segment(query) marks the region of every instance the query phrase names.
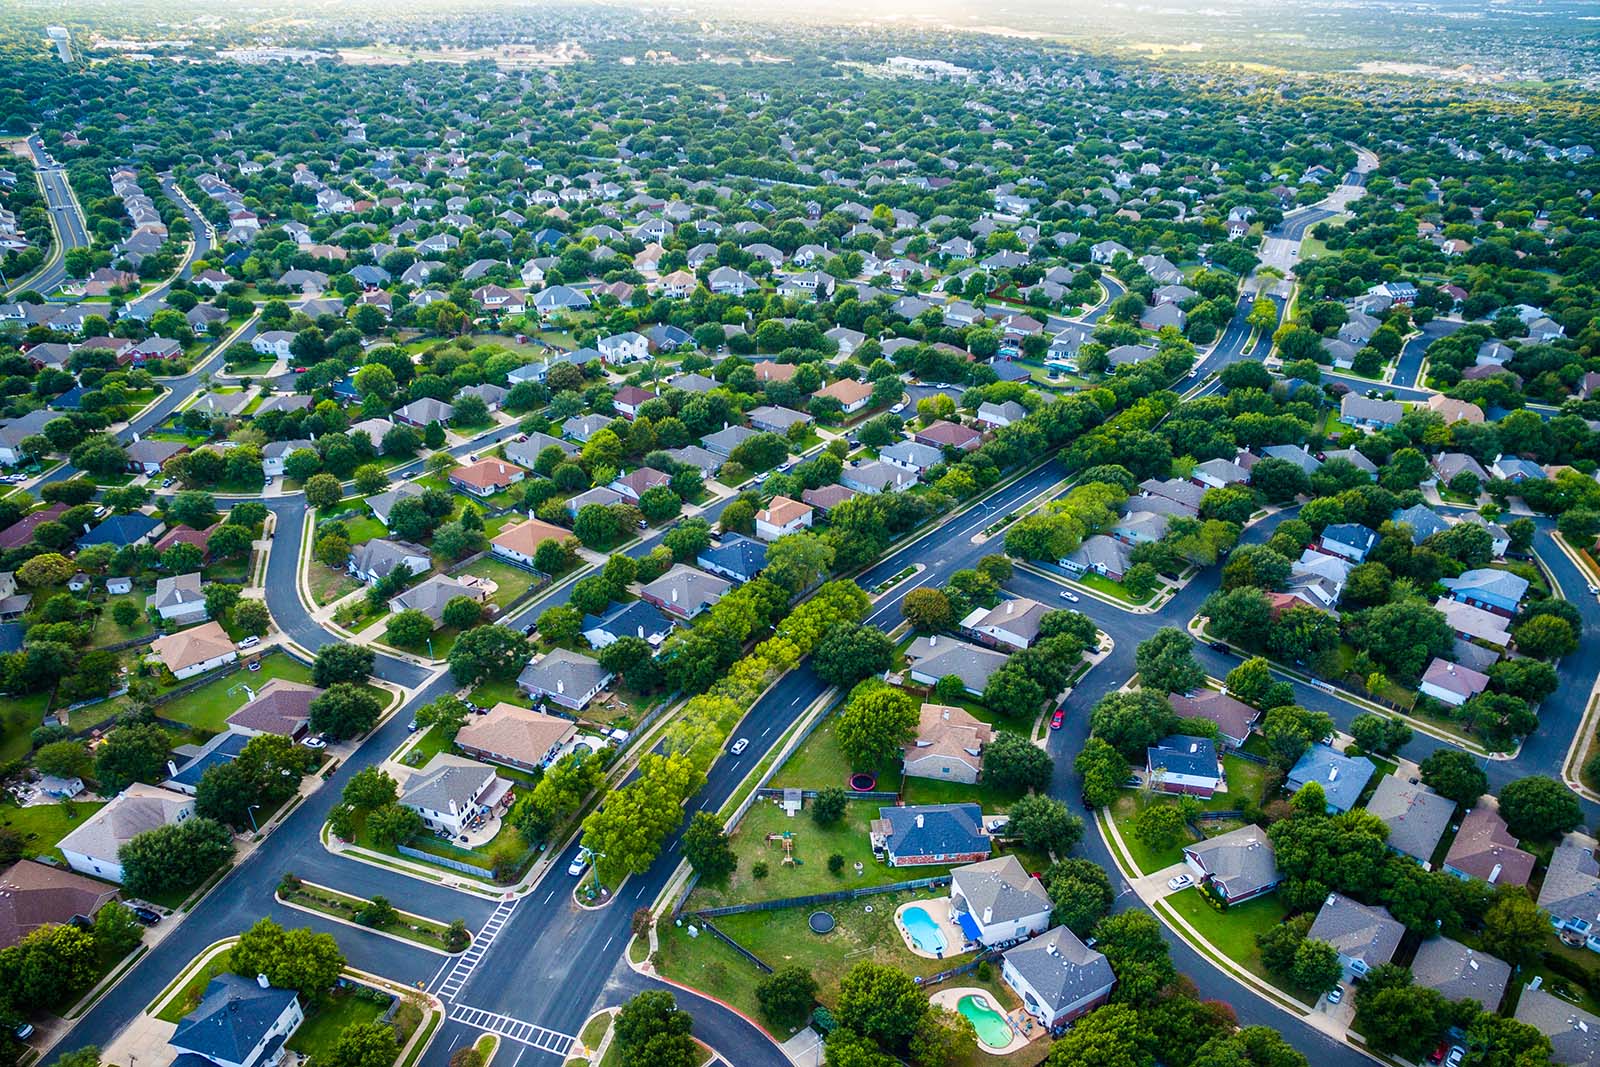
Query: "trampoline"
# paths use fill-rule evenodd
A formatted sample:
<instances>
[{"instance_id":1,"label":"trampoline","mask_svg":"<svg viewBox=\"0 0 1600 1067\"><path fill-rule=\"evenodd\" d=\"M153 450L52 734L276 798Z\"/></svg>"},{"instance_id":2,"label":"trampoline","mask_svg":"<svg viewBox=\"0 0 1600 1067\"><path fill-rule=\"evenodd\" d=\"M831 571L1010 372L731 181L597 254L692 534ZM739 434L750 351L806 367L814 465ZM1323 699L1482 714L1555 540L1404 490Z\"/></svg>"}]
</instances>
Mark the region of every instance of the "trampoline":
<instances>
[{"instance_id":1,"label":"trampoline","mask_svg":"<svg viewBox=\"0 0 1600 1067\"><path fill-rule=\"evenodd\" d=\"M836 922L833 916L825 911L815 911L808 918L808 924L813 933L820 934L825 934L830 932L835 928Z\"/></svg>"},{"instance_id":2,"label":"trampoline","mask_svg":"<svg viewBox=\"0 0 1600 1067\"><path fill-rule=\"evenodd\" d=\"M871 773L863 772L852 773L848 780L849 789L856 792L865 792L873 790L876 784L876 775Z\"/></svg>"}]
</instances>

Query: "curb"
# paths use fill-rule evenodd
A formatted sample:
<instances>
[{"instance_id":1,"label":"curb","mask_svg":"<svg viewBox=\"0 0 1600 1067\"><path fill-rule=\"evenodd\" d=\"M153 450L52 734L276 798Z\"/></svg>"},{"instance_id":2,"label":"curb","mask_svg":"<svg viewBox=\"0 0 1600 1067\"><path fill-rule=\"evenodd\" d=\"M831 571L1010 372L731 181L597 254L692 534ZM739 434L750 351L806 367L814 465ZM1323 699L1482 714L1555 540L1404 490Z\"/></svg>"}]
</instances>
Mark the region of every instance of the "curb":
<instances>
[{"instance_id":1,"label":"curb","mask_svg":"<svg viewBox=\"0 0 1600 1067\"><path fill-rule=\"evenodd\" d=\"M450 958L455 958L466 952L470 945L457 952L436 948L419 941L329 914L284 898L279 890L274 889L274 900L282 906L354 929L381 936L405 945ZM401 918L423 919L430 922L437 921L417 914L396 909ZM318 883L304 882L303 884L348 895Z\"/></svg>"}]
</instances>

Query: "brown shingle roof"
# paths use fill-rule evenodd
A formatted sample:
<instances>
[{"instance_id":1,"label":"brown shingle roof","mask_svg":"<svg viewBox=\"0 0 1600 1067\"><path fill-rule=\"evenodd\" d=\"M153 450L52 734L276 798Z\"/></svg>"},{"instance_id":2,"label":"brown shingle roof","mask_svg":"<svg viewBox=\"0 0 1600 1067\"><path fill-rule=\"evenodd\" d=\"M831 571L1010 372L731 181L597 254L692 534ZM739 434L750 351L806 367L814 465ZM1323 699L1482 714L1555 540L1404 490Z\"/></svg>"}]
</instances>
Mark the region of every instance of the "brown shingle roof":
<instances>
[{"instance_id":1,"label":"brown shingle roof","mask_svg":"<svg viewBox=\"0 0 1600 1067\"><path fill-rule=\"evenodd\" d=\"M0 874L0 948L14 946L25 936L45 925L67 923L76 916L93 917L100 907L117 896L117 889L75 873L23 859Z\"/></svg>"},{"instance_id":2,"label":"brown shingle roof","mask_svg":"<svg viewBox=\"0 0 1600 1067\"><path fill-rule=\"evenodd\" d=\"M489 758L502 757L518 763L533 765L540 762L552 748L563 743L576 734L576 725L569 720L502 702L497 704L485 715L470 722L457 733L456 743L465 750L480 752Z\"/></svg>"}]
</instances>

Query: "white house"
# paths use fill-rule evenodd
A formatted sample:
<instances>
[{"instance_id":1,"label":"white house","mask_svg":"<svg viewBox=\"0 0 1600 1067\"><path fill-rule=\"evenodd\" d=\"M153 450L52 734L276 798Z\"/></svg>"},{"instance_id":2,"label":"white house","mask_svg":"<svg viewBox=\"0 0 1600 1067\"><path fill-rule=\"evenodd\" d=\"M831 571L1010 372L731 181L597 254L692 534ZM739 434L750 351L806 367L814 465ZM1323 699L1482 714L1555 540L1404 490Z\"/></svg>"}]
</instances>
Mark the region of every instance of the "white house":
<instances>
[{"instance_id":1,"label":"white house","mask_svg":"<svg viewBox=\"0 0 1600 1067\"><path fill-rule=\"evenodd\" d=\"M649 343L646 337L636 332L630 331L599 339L595 345L608 364L625 364L649 358Z\"/></svg>"},{"instance_id":2,"label":"white house","mask_svg":"<svg viewBox=\"0 0 1600 1067\"><path fill-rule=\"evenodd\" d=\"M811 526L813 521L814 509L809 505L780 495L775 497L766 508L756 513L755 529L758 539L769 542Z\"/></svg>"},{"instance_id":3,"label":"white house","mask_svg":"<svg viewBox=\"0 0 1600 1067\"><path fill-rule=\"evenodd\" d=\"M422 770L407 779L399 800L400 804L417 812L429 830L445 829L453 836L463 834L474 819L489 812L510 787L490 766L447 753L437 753Z\"/></svg>"},{"instance_id":4,"label":"white house","mask_svg":"<svg viewBox=\"0 0 1600 1067\"><path fill-rule=\"evenodd\" d=\"M957 868L951 872L950 896L952 917L971 941L987 945L1042 933L1048 928L1052 909L1051 900L1038 880L1030 876L1015 855L1007 855Z\"/></svg>"},{"instance_id":5,"label":"white house","mask_svg":"<svg viewBox=\"0 0 1600 1067\"><path fill-rule=\"evenodd\" d=\"M292 331L272 330L259 333L251 340L252 349L259 354L280 359L288 359L291 355L290 347L296 335Z\"/></svg>"},{"instance_id":6,"label":"white house","mask_svg":"<svg viewBox=\"0 0 1600 1067\"><path fill-rule=\"evenodd\" d=\"M165 825L182 823L195 813L193 798L170 790L135 782L59 841L57 846L72 869L84 874L120 883L125 875L117 853L121 846L139 834Z\"/></svg>"},{"instance_id":7,"label":"white house","mask_svg":"<svg viewBox=\"0 0 1600 1067\"><path fill-rule=\"evenodd\" d=\"M166 623L183 624L204 619L208 615L199 572L159 578L154 593L147 597L147 609L154 609Z\"/></svg>"},{"instance_id":8,"label":"white house","mask_svg":"<svg viewBox=\"0 0 1600 1067\"><path fill-rule=\"evenodd\" d=\"M187 679L237 660L237 652L231 639L217 622L211 621L201 625L156 639L151 645L152 654L179 680Z\"/></svg>"}]
</instances>

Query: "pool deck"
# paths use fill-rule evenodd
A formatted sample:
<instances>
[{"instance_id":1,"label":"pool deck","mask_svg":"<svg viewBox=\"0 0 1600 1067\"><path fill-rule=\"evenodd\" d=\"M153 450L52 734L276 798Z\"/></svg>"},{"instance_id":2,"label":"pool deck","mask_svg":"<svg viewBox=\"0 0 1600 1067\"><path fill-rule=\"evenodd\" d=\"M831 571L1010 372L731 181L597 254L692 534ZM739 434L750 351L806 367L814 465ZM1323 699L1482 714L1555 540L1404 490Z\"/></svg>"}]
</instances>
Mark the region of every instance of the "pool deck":
<instances>
[{"instance_id":1,"label":"pool deck","mask_svg":"<svg viewBox=\"0 0 1600 1067\"><path fill-rule=\"evenodd\" d=\"M917 956L928 959L949 959L963 955L966 939L964 934L952 919L949 897L914 901L901 905L896 911L895 917L896 927L909 951ZM942 953L925 951L916 945L904 921L904 912L910 908L921 908L936 923L944 937L946 947Z\"/></svg>"},{"instance_id":2,"label":"pool deck","mask_svg":"<svg viewBox=\"0 0 1600 1067\"><path fill-rule=\"evenodd\" d=\"M1004 1013L1011 1027L1012 1038L1009 1044L1001 1048L992 1047L979 1037L978 1048L987 1053L995 1055L1005 1055L1025 1047L1034 1038L1047 1035L1047 1031L1034 1020L1022 1008ZM956 987L941 990L931 995L930 1002L933 1006L959 1013L958 1003L969 995L978 997L993 1010L1002 1011L1001 1005L997 1004L995 995L989 991L978 987ZM1019 1028L1026 1025L1032 1025L1026 1037Z\"/></svg>"}]
</instances>

